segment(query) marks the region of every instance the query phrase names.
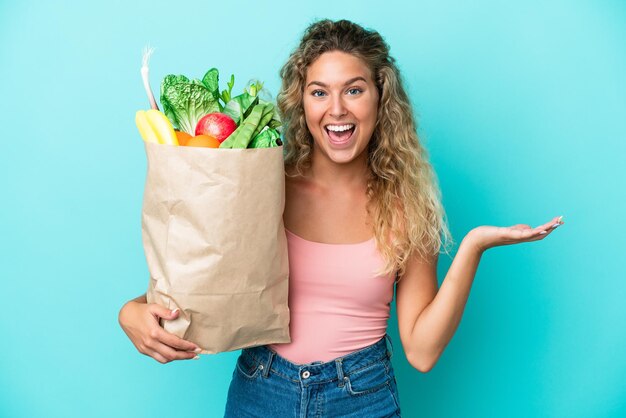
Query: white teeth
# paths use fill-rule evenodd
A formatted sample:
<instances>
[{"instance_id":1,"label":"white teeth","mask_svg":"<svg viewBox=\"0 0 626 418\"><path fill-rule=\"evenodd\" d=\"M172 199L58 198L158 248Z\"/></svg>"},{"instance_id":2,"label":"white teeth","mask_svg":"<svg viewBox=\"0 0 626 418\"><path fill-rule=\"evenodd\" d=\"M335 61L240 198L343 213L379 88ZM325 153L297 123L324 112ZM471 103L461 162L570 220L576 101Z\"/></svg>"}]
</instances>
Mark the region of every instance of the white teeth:
<instances>
[{"instance_id":1,"label":"white teeth","mask_svg":"<svg viewBox=\"0 0 626 418\"><path fill-rule=\"evenodd\" d=\"M345 125L328 125L327 124L326 129L337 132L345 131L353 128L354 126L354 124L347 124Z\"/></svg>"}]
</instances>

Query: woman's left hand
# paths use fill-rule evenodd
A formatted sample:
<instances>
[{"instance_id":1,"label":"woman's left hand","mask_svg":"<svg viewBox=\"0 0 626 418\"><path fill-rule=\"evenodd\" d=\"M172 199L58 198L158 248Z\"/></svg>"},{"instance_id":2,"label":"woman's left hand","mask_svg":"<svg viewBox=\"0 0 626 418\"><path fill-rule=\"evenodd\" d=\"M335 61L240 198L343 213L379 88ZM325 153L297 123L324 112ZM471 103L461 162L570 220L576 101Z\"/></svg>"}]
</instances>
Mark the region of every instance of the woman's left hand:
<instances>
[{"instance_id":1,"label":"woman's left hand","mask_svg":"<svg viewBox=\"0 0 626 418\"><path fill-rule=\"evenodd\" d=\"M470 231L467 237L476 247L481 252L493 247L540 240L546 237L559 226L564 223L562 217L557 217L546 223L537 227L533 228L525 224L519 224L508 227L482 226L477 227Z\"/></svg>"}]
</instances>

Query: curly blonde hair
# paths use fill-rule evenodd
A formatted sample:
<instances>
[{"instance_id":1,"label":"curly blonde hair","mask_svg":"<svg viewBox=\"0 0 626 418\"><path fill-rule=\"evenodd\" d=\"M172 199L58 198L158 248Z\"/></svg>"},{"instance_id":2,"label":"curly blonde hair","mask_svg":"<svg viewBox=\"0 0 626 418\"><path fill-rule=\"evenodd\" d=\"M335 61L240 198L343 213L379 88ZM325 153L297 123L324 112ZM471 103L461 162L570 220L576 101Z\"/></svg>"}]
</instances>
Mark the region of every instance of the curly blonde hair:
<instances>
[{"instance_id":1,"label":"curly blonde hair","mask_svg":"<svg viewBox=\"0 0 626 418\"><path fill-rule=\"evenodd\" d=\"M303 97L307 68L324 52L339 51L351 54L361 59L371 71L379 93L379 101L376 125L367 150L370 175L367 182L368 214L372 220L377 245L385 263L384 270L377 273L386 275L396 272L398 278L404 275L408 259L416 254L423 260L438 254L443 244L446 253L452 240L446 221L436 177L418 137L412 108L393 57L389 53L389 47L380 34L347 20L334 21L325 19L313 23L306 29L300 43L291 54L280 71L282 85L276 100L284 127L284 141L285 165L295 170L294 176L302 175L311 164L313 138L306 125L303 103Z\"/></svg>"}]
</instances>

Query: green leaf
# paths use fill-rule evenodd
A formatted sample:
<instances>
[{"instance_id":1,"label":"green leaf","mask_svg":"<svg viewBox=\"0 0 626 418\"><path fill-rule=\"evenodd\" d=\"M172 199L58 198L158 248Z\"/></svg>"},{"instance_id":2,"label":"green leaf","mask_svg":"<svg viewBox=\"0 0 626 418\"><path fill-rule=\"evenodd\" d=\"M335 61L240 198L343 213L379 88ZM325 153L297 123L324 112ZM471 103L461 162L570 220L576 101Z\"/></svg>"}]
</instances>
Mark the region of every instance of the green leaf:
<instances>
[{"instance_id":1,"label":"green leaf","mask_svg":"<svg viewBox=\"0 0 626 418\"><path fill-rule=\"evenodd\" d=\"M276 130L266 126L261 132L254 137L248 146L248 148L267 148L282 145L282 141L280 139L280 134Z\"/></svg>"},{"instance_id":2,"label":"green leaf","mask_svg":"<svg viewBox=\"0 0 626 418\"><path fill-rule=\"evenodd\" d=\"M165 89L175 84L189 82L189 79L183 75L167 75L164 79L161 84L160 91L160 100L163 107L164 114L166 115L172 124L176 129L180 129L180 123L176 114L174 111L174 106L170 102L168 97L164 93Z\"/></svg>"},{"instance_id":3,"label":"green leaf","mask_svg":"<svg viewBox=\"0 0 626 418\"><path fill-rule=\"evenodd\" d=\"M242 120L243 110L240 102L236 100L230 100L223 109L222 112L226 114L232 118L236 123L239 126Z\"/></svg>"},{"instance_id":4,"label":"green leaf","mask_svg":"<svg viewBox=\"0 0 626 418\"><path fill-rule=\"evenodd\" d=\"M258 102L258 97L252 96L246 92L242 94L231 99L226 105L223 110L223 112L231 117L239 126L245 118L248 117L252 109Z\"/></svg>"},{"instance_id":5,"label":"green leaf","mask_svg":"<svg viewBox=\"0 0 626 418\"><path fill-rule=\"evenodd\" d=\"M243 104L244 112L243 117L244 119L248 117L253 109L253 108L259 104L258 99L259 98L255 96L245 95L243 100Z\"/></svg>"},{"instance_id":6,"label":"green leaf","mask_svg":"<svg viewBox=\"0 0 626 418\"><path fill-rule=\"evenodd\" d=\"M234 74L231 74L231 76L229 82L227 82L228 90L223 90L222 93L221 97L224 103L227 104L231 99L231 93L234 86L234 80L235 82Z\"/></svg>"},{"instance_id":7,"label":"green leaf","mask_svg":"<svg viewBox=\"0 0 626 418\"><path fill-rule=\"evenodd\" d=\"M176 128L195 136L195 128L200 118L209 113L216 112L220 110L219 102L214 98L212 93L207 89L204 83L198 80L190 80L184 76L167 75L164 79L161 85L161 102L164 106L164 112Z\"/></svg>"},{"instance_id":8,"label":"green leaf","mask_svg":"<svg viewBox=\"0 0 626 418\"><path fill-rule=\"evenodd\" d=\"M210 91L216 101L219 97L219 73L216 68L212 68L207 71L202 80L202 84Z\"/></svg>"},{"instance_id":9,"label":"green leaf","mask_svg":"<svg viewBox=\"0 0 626 418\"><path fill-rule=\"evenodd\" d=\"M235 77L234 79L234 74L231 74L231 76L230 80L227 84L229 88L229 93L231 92L233 87L234 87Z\"/></svg>"},{"instance_id":10,"label":"green leaf","mask_svg":"<svg viewBox=\"0 0 626 418\"><path fill-rule=\"evenodd\" d=\"M224 103L228 103L231 99L230 94L230 92L226 90L223 90L221 94L221 98Z\"/></svg>"}]
</instances>

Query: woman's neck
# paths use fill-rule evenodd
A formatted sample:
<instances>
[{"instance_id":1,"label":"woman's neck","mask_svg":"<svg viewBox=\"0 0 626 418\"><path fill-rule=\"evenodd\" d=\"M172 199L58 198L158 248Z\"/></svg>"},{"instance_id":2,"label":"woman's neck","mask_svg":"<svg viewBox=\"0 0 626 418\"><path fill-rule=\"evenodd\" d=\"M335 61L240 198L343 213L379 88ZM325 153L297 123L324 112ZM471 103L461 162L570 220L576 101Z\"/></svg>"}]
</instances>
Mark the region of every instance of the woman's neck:
<instances>
[{"instance_id":1,"label":"woman's neck","mask_svg":"<svg viewBox=\"0 0 626 418\"><path fill-rule=\"evenodd\" d=\"M357 188L366 187L368 178L369 168L367 164L367 155L364 151L364 153L350 162L337 164L324 157L316 158L315 152L312 156L311 167L308 173L310 180L321 187L326 188L347 188L352 189Z\"/></svg>"}]
</instances>

